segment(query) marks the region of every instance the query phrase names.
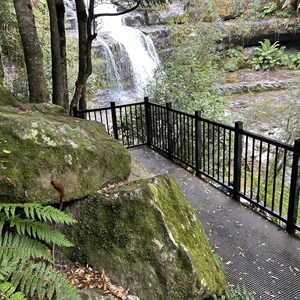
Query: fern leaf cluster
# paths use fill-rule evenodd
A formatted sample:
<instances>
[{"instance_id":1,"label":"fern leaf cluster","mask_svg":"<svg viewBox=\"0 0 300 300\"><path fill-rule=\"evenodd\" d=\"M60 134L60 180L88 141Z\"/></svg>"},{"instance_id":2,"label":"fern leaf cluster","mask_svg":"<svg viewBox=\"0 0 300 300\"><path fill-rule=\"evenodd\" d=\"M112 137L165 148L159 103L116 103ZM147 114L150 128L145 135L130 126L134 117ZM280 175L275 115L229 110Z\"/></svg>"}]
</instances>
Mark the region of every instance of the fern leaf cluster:
<instances>
[{"instance_id":1,"label":"fern leaf cluster","mask_svg":"<svg viewBox=\"0 0 300 300\"><path fill-rule=\"evenodd\" d=\"M39 204L32 203L20 204L0 204L0 299L17 300L27 299L26 297L36 295L41 299L47 298L51 300L55 294L56 299L73 300L81 299L77 290L63 275L55 271L51 266L52 259L50 249L45 243L69 247L72 245L63 234L51 227L48 223L75 224L75 220L61 211L50 206L43 206Z\"/></svg>"}]
</instances>

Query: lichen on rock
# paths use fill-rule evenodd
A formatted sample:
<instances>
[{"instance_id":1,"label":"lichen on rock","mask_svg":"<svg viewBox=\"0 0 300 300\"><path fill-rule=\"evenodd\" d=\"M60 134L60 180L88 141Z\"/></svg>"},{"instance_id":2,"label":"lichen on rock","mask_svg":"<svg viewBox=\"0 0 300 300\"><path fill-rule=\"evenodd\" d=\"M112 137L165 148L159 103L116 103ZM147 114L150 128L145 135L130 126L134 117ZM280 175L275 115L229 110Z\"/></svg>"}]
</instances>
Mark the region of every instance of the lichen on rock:
<instances>
[{"instance_id":1,"label":"lichen on rock","mask_svg":"<svg viewBox=\"0 0 300 300\"><path fill-rule=\"evenodd\" d=\"M39 202L44 204L58 201L58 195L51 185L51 179L65 185L65 201L81 198L88 194L96 191L105 185L125 180L130 175L130 154L122 145L108 136L103 125L98 122L93 122L69 117L63 108L50 104L24 104L20 106L0 106L0 202Z\"/></svg>"},{"instance_id":2,"label":"lichen on rock","mask_svg":"<svg viewBox=\"0 0 300 300\"><path fill-rule=\"evenodd\" d=\"M215 260L201 224L195 212L187 202L174 178L166 175L143 180L141 180L90 196L83 200L69 206L68 212L78 220L77 224L68 231L68 236L76 247L65 254L69 259L92 265L94 269L105 270L111 280L129 289L132 294L137 295L140 299L155 300L161 299L165 300L204 299L214 293L222 293L226 287L226 282L223 274Z\"/></svg>"}]
</instances>

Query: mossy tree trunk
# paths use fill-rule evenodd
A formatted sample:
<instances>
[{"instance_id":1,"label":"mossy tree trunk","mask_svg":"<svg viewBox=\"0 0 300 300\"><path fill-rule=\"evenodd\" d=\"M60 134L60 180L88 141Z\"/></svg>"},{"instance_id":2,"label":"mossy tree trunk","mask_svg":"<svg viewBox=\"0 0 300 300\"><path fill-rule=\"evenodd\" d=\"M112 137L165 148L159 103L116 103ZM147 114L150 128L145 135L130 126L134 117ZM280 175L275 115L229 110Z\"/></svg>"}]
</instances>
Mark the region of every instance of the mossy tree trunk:
<instances>
[{"instance_id":1,"label":"mossy tree trunk","mask_svg":"<svg viewBox=\"0 0 300 300\"><path fill-rule=\"evenodd\" d=\"M30 98L30 102L37 103L41 103L49 101L49 95L45 77L43 67L43 56L39 41L35 24L34 16L32 10L32 5L30 0L14 0L14 4L18 23L19 30L23 47L27 72L28 81Z\"/></svg>"},{"instance_id":2,"label":"mossy tree trunk","mask_svg":"<svg viewBox=\"0 0 300 300\"><path fill-rule=\"evenodd\" d=\"M67 70L67 59L66 44L65 23L65 10L64 1L62 0L55 0L56 9L57 17L57 21L59 34L60 48L61 70L62 83L61 84L63 87L63 107L66 109L70 108L69 107L69 98L68 91Z\"/></svg>"},{"instance_id":3,"label":"mossy tree trunk","mask_svg":"<svg viewBox=\"0 0 300 300\"><path fill-rule=\"evenodd\" d=\"M62 78L61 55L60 38L58 25L58 21L56 9L55 0L47 0L48 7L50 19L51 44L52 68L52 102L58 105L63 106L64 96L64 87Z\"/></svg>"}]
</instances>

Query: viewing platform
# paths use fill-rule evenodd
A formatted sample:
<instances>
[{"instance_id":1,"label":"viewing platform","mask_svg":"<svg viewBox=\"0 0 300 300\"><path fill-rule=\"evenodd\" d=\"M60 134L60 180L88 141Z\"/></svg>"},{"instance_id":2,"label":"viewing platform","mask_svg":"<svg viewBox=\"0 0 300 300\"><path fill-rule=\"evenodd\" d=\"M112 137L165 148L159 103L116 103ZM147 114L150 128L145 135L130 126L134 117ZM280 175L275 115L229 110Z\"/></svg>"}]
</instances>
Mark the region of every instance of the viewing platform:
<instances>
[{"instance_id":1,"label":"viewing platform","mask_svg":"<svg viewBox=\"0 0 300 300\"><path fill-rule=\"evenodd\" d=\"M235 285L245 286L248 291L253 291L256 299L264 299L291 300L300 299L300 239L292 235L287 234L284 230L239 202L235 201L208 183L200 179L156 152L147 147L130 148L131 154L144 166L155 175L167 173L174 176L179 183L188 201L197 212L205 230L212 248L222 259L227 269L227 279L230 285Z\"/></svg>"}]
</instances>

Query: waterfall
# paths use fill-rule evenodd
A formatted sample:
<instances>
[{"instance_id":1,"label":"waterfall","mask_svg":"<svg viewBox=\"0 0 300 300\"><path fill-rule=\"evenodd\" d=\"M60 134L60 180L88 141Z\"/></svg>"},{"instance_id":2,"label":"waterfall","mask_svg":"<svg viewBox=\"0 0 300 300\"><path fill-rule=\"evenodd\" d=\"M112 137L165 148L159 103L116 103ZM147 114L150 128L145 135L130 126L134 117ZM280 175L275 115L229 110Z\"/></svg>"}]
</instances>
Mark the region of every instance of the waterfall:
<instances>
[{"instance_id":1,"label":"waterfall","mask_svg":"<svg viewBox=\"0 0 300 300\"><path fill-rule=\"evenodd\" d=\"M159 57L156 52L151 38L147 36L137 29L125 25L121 16L113 16L111 17L102 17L97 19L97 38L95 42L95 46L101 48L102 57L104 58L107 75L106 78L109 85L109 89L103 90L98 93L99 102L115 101L122 102L127 102L137 97L142 97L145 88L147 84L152 78L155 70L160 63ZM111 4L100 4L94 8L96 13L109 13L116 12L116 7Z\"/></svg>"}]
</instances>

